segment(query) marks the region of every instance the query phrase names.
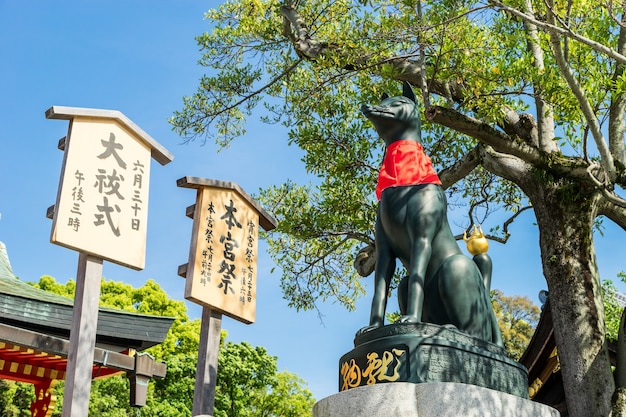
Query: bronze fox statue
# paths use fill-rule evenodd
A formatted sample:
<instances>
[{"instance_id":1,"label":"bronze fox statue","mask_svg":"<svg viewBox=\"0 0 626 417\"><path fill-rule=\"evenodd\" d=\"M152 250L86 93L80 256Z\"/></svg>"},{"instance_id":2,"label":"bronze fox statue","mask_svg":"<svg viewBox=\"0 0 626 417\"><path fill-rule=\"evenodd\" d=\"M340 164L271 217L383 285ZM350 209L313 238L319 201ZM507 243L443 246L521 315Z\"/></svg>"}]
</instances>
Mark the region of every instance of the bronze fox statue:
<instances>
[{"instance_id":1,"label":"bronze fox statue","mask_svg":"<svg viewBox=\"0 0 626 417\"><path fill-rule=\"evenodd\" d=\"M440 325L453 325L460 331L502 346L502 339L489 297L489 290L482 281L490 281L490 276L483 276L477 263L462 253L451 231L447 217L447 203L445 193L430 160L422 149L420 119L414 93L409 84L405 82L402 96L389 97L385 94L379 106L363 105L360 110L373 124L377 132L386 145L385 155L379 177L377 192L379 203L375 229L376 258L374 291L369 326L362 328L357 335L383 326L389 287L396 268L396 258L401 261L409 274L399 283L398 294L401 314L400 323L428 322ZM483 273L491 274L490 258Z\"/></svg>"}]
</instances>

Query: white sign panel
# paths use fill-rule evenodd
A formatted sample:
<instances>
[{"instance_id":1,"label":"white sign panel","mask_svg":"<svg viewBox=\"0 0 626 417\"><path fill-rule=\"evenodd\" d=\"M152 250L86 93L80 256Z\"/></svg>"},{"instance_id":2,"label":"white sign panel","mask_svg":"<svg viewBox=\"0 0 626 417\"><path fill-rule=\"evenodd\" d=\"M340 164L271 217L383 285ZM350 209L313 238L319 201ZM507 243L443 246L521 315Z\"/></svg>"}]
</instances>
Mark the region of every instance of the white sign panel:
<instances>
[{"instance_id":1,"label":"white sign panel","mask_svg":"<svg viewBox=\"0 0 626 417\"><path fill-rule=\"evenodd\" d=\"M72 119L65 145L64 163L54 215L51 242L135 269L144 269L145 257L151 152L145 142L138 140L133 132L115 120L76 116Z\"/></svg>"}]
</instances>

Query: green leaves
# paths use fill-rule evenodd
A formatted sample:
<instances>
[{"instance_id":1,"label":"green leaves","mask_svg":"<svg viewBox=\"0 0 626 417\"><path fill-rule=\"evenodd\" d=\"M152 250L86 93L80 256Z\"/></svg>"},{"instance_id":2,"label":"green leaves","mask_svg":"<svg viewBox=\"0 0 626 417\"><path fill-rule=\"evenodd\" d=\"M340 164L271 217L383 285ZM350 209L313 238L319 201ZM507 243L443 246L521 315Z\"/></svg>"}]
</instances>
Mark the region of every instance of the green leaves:
<instances>
[{"instance_id":1,"label":"green leaves","mask_svg":"<svg viewBox=\"0 0 626 417\"><path fill-rule=\"evenodd\" d=\"M603 302L605 313L606 331L607 339L614 342L618 340L618 336L620 324L624 308L620 306L616 299L617 288L611 280L602 280L602 286ZM624 281L626 277L623 272L618 275Z\"/></svg>"},{"instance_id":2,"label":"green leaves","mask_svg":"<svg viewBox=\"0 0 626 417\"><path fill-rule=\"evenodd\" d=\"M30 416L30 404L35 398L34 390L32 384L22 383L5 380L0 380L0 415L4 417L26 417Z\"/></svg>"},{"instance_id":3,"label":"green leaves","mask_svg":"<svg viewBox=\"0 0 626 417\"><path fill-rule=\"evenodd\" d=\"M512 359L517 360L521 357L529 344L540 317L540 309L535 305L527 297L515 296L505 296L500 290L493 290L491 294L492 303L499 327L502 333L504 345L509 355Z\"/></svg>"},{"instance_id":4,"label":"green leaves","mask_svg":"<svg viewBox=\"0 0 626 417\"><path fill-rule=\"evenodd\" d=\"M276 383L275 375L277 371L276 358L269 356L263 347L253 347L245 341L239 344L228 342L220 349L220 356L218 362L218 378L220 382L216 396L216 417L248 417L253 415L249 405L250 399L254 397L254 392L262 390Z\"/></svg>"},{"instance_id":5,"label":"green leaves","mask_svg":"<svg viewBox=\"0 0 626 417\"><path fill-rule=\"evenodd\" d=\"M314 400L310 392L305 387L304 381L292 373L277 371L277 358L269 355L263 347L254 347L246 342L236 343L227 342L221 346L218 362L218 371L215 410L214 417L303 417L310 416Z\"/></svg>"},{"instance_id":6,"label":"green leaves","mask_svg":"<svg viewBox=\"0 0 626 417\"><path fill-rule=\"evenodd\" d=\"M202 53L198 62L208 70L195 94L184 99L183 108L169 121L187 140L212 138L223 146L244 133L247 119L258 114L267 123L281 123L288 129L289 145L300 147L311 184L279 184L260 193L261 202L279 219L279 227L267 237L271 255L282 273L281 283L286 300L297 309L315 308L315 300L336 300L349 309L364 290L351 265L359 249L372 243L376 204L373 195L377 172L384 150L368 122L359 113L361 103L377 103L382 93L397 94L402 80L409 80L434 105L445 107L505 132L510 141L547 152L555 150L553 137L572 150L573 159L583 154L588 132L579 101L569 87L555 59L548 30L539 25L534 33L528 21L485 4L462 0L428 1L385 0L364 2L334 1L280 2L276 0L232 0L207 13L208 31L197 38ZM602 121L606 119L606 112L613 98L624 93L626 82L622 73L613 78L616 63L585 43L561 36L568 63ZM488 170L477 169L449 189L450 201L472 207L472 221L488 221L488 215L499 209L515 213L528 204L517 184L493 176ZM557 3L555 13L575 33L608 46L616 45L619 29L605 9L585 0ZM439 171L452 166L477 145L477 140L452 128L422 120L424 146ZM535 22L543 23L547 12L545 2L533 1ZM506 1L506 5L528 15L526 1ZM484 225L498 231L498 225ZM535 143L541 137L547 144Z\"/></svg>"},{"instance_id":7,"label":"green leaves","mask_svg":"<svg viewBox=\"0 0 626 417\"><path fill-rule=\"evenodd\" d=\"M325 187L301 186L291 183L287 183L280 186L270 188L262 192L259 198L263 205L273 212L278 221L278 229L267 237L269 252L282 269L281 287L284 296L292 307L305 310L315 308L315 300L333 298L348 308L352 308L356 298L363 294L364 290L357 275L351 265L360 243L373 241L371 234L357 235L356 231L363 228L358 223L374 221L372 216L368 220L357 214L369 212L361 210L354 216L351 211L337 210L338 205L332 204L347 195L327 196ZM346 205L353 201L346 198Z\"/></svg>"},{"instance_id":8,"label":"green leaves","mask_svg":"<svg viewBox=\"0 0 626 417\"><path fill-rule=\"evenodd\" d=\"M129 380L121 375L98 380L92 383L89 411L89 415L104 417L172 417L191 417L194 393L201 320L189 320L184 302L170 299L154 280L148 280L144 286L136 289L126 283L103 280L101 292L101 305L140 313L176 317L175 321L163 343L147 350L155 359L167 363L166 378L150 380L147 405L139 410L129 406ZM215 417L305 417L310 415L314 400L304 381L293 374L277 371L277 358L269 355L264 347L254 347L245 342L239 343L225 342L226 332L222 330L221 345L219 354ZM23 416L28 409L33 393L27 384L0 383L0 415ZM45 276L35 285L52 292L73 297L76 284L71 280L66 284L57 283L52 277ZM53 416L61 416L63 385L62 381L55 389L58 400Z\"/></svg>"}]
</instances>

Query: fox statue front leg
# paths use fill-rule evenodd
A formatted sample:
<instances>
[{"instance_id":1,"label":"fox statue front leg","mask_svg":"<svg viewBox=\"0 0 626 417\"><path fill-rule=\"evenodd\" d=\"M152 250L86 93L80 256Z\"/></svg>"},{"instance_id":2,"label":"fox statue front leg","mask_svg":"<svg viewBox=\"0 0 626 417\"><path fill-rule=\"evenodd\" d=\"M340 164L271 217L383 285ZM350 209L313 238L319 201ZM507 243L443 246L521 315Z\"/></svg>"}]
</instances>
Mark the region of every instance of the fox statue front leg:
<instances>
[{"instance_id":1,"label":"fox statue front leg","mask_svg":"<svg viewBox=\"0 0 626 417\"><path fill-rule=\"evenodd\" d=\"M377 217L376 224L375 240L376 250L376 262L374 274L374 293L371 306L370 321L369 325L361 329L357 332L357 336L383 326L387 302L387 296L395 270L396 264L396 260L388 240L383 231L379 216Z\"/></svg>"}]
</instances>

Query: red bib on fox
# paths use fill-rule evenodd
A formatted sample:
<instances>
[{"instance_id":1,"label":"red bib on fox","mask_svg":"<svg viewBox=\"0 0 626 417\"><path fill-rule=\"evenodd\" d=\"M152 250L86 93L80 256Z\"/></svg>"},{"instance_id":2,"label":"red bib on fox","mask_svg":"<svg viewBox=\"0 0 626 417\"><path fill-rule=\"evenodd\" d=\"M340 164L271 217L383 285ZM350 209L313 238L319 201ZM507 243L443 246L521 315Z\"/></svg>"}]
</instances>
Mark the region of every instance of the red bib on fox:
<instances>
[{"instance_id":1,"label":"red bib on fox","mask_svg":"<svg viewBox=\"0 0 626 417\"><path fill-rule=\"evenodd\" d=\"M431 159L425 154L422 145L418 142L411 140L401 140L392 143L387 148L385 156L379 173L376 194L380 201L383 189L394 186L413 185L430 183L442 185L432 165Z\"/></svg>"}]
</instances>

